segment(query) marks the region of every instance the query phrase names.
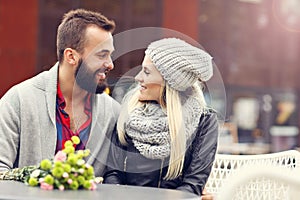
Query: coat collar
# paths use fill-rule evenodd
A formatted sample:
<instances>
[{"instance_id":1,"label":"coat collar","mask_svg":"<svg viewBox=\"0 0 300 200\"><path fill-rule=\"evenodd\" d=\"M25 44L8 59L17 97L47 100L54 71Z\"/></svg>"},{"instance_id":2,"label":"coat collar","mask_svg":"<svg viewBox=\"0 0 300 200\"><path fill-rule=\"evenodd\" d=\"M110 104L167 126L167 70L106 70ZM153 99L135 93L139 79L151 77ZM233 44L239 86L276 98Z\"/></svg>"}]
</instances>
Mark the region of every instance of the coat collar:
<instances>
[{"instance_id":1,"label":"coat collar","mask_svg":"<svg viewBox=\"0 0 300 200\"><path fill-rule=\"evenodd\" d=\"M46 100L48 113L50 117L51 121L55 126L56 124L55 112L56 102L57 85L58 75L58 63L56 63L48 72L49 74L47 82L46 81L44 87L46 94Z\"/></svg>"}]
</instances>

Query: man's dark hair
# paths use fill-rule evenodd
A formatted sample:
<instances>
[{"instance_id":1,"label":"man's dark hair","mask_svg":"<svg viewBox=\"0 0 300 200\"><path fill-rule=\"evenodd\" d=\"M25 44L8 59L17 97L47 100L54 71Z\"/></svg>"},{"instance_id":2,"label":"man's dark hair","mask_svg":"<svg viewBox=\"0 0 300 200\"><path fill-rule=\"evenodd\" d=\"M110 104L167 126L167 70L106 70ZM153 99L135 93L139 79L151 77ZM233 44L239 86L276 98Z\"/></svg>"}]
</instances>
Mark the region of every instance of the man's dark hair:
<instances>
[{"instance_id":1,"label":"man's dark hair","mask_svg":"<svg viewBox=\"0 0 300 200\"><path fill-rule=\"evenodd\" d=\"M84 45L86 40L85 36L86 30L89 25L95 25L104 30L112 33L115 29L115 25L114 21L108 19L100 13L95 12L82 9L75 9L77 10L72 10L65 14L61 23L58 28L57 33L57 54L59 62L63 61L63 53L66 48L70 48L74 49L80 53L83 53Z\"/></svg>"}]
</instances>

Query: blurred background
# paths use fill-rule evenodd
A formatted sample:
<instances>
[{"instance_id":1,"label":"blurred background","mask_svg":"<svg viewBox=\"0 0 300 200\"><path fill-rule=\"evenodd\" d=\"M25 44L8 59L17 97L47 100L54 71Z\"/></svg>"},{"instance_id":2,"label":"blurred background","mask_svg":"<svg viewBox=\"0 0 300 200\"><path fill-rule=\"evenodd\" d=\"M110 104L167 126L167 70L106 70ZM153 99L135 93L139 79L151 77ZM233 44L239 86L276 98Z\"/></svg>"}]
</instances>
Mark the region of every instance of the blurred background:
<instances>
[{"instance_id":1,"label":"blurred background","mask_svg":"<svg viewBox=\"0 0 300 200\"><path fill-rule=\"evenodd\" d=\"M56 61L56 30L64 13L71 9L82 8L98 11L117 23L115 34L131 29L141 27L161 27L175 30L187 35L197 41L211 54L224 82L226 99L214 99L212 103L214 107L226 109L225 123L221 124L219 152L237 154L256 154L297 148L300 144L298 135L300 122L299 118L300 66L300 0L25 0L0 0L0 98L11 86L50 68ZM133 67L140 65L142 61L144 50L136 50L115 60L115 68L110 75L110 81L115 82L123 74Z\"/></svg>"}]
</instances>

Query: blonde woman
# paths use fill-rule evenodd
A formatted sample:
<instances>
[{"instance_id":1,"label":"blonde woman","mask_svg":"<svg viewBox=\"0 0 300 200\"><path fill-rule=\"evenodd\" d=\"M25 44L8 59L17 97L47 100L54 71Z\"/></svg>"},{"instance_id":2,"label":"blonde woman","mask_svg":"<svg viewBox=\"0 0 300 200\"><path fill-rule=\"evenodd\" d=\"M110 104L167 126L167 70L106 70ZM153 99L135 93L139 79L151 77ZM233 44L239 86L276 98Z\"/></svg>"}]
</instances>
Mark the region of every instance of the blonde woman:
<instances>
[{"instance_id":1,"label":"blonde woman","mask_svg":"<svg viewBox=\"0 0 300 200\"><path fill-rule=\"evenodd\" d=\"M183 190L201 195L211 170L217 147L218 125L216 113L206 106L204 96L199 83L209 80L213 76L212 57L204 51L176 38L168 38L152 42L146 50L141 70L135 78L139 85L131 91L125 97L117 126L118 133L112 137L113 144L110 152L107 172L104 177L104 183L135 185Z\"/></svg>"}]
</instances>

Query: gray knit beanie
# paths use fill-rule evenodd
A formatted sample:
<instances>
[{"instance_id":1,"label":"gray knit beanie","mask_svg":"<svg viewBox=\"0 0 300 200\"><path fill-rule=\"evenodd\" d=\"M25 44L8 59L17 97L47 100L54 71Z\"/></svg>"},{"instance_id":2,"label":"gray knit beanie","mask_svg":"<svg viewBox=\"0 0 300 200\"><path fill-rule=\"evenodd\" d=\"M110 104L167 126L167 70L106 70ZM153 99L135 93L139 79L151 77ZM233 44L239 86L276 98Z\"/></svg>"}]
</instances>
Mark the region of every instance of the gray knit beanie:
<instances>
[{"instance_id":1,"label":"gray knit beanie","mask_svg":"<svg viewBox=\"0 0 300 200\"><path fill-rule=\"evenodd\" d=\"M202 50L191 45L184 41L180 39L174 38L166 38L151 43L146 50L145 54L149 56L151 60L163 77L172 88L179 91L185 91L187 88L192 86L197 80L206 81L212 77L213 73L212 58L209 54Z\"/></svg>"}]
</instances>

